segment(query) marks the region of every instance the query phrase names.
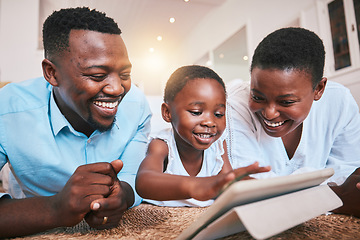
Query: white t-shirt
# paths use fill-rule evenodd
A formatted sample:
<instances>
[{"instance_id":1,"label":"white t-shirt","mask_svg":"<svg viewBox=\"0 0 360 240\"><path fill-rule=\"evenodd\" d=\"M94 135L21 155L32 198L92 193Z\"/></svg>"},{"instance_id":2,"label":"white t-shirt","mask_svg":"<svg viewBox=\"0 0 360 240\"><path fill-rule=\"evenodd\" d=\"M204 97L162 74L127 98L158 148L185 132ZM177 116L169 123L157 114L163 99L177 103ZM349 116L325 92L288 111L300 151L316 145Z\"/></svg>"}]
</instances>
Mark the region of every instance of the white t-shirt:
<instances>
[{"instance_id":1,"label":"white t-shirt","mask_svg":"<svg viewBox=\"0 0 360 240\"><path fill-rule=\"evenodd\" d=\"M256 174L260 176L288 175L300 169L305 168L308 170L313 170L327 168L333 168L335 172L334 176L328 180L340 184L358 167L360 167L360 122L359 109L349 90L343 86L334 82L328 81L322 98L318 101L314 101L309 114L303 123L303 128L300 142L293 157L289 159L281 138L277 138L267 135L257 118L248 108L249 92L249 83L232 84L227 90L228 91L227 114L227 127L228 135L227 142L229 158L233 168L243 167L257 161L263 166L270 165L272 168L272 173Z\"/></svg>"},{"instance_id":2,"label":"white t-shirt","mask_svg":"<svg viewBox=\"0 0 360 240\"><path fill-rule=\"evenodd\" d=\"M224 133L222 137L221 137L208 148L204 152L204 157L201 169L196 177L207 177L217 175L221 170L223 166L223 160L221 156L224 154L223 144L224 138L223 139ZM167 143L169 150L168 159L168 163L166 168L165 173L176 175L189 176L183 165L179 155L174 137L173 129L169 128L161 131L151 138L162 139ZM194 199L175 200L165 201L158 201L154 200L144 199L144 201L160 206L179 207L187 206L190 207L203 207L211 205L213 202L213 200L201 201Z\"/></svg>"}]
</instances>

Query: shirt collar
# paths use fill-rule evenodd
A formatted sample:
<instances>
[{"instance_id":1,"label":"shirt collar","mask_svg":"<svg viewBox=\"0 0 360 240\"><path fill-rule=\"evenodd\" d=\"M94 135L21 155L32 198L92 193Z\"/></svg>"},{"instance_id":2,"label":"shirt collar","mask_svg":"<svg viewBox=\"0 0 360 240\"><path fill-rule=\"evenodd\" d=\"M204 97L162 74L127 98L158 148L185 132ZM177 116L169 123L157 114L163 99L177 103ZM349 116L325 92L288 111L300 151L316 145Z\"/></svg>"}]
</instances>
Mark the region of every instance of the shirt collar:
<instances>
[{"instance_id":1,"label":"shirt collar","mask_svg":"<svg viewBox=\"0 0 360 240\"><path fill-rule=\"evenodd\" d=\"M51 93L50 100L49 105L50 103L50 122L52 126L53 132L55 136L65 127L67 126L68 127L71 129L70 124L63 115L57 105L55 101L54 96L53 90L51 87Z\"/></svg>"}]
</instances>

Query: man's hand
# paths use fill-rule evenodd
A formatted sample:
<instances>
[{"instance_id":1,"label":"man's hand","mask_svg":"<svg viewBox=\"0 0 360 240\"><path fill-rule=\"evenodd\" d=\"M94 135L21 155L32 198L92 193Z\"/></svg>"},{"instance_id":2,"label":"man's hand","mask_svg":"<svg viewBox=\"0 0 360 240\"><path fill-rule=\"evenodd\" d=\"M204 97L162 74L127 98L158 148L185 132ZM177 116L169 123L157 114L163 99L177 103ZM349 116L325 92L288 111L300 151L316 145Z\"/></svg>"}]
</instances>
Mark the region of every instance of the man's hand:
<instances>
[{"instance_id":1,"label":"man's hand","mask_svg":"<svg viewBox=\"0 0 360 240\"><path fill-rule=\"evenodd\" d=\"M110 164L105 162L85 165L78 167L74 173L60 192L52 196L44 197L46 196L20 199L14 199L0 198L0 210L1 214L0 221L0 238L19 236L41 232L52 228L68 226L73 226L79 223L90 212L92 212L91 207L94 208L96 201L100 204L101 220L95 223L91 223L92 226L100 226L103 220L103 216L108 216L109 225L105 224L103 226L114 226L119 220L121 215L128 205L133 203L134 199L134 194L130 186L119 182L116 175L122 168L122 161L115 161ZM111 213L111 209L115 209L115 213ZM127 203L123 199L129 200ZM126 194L123 192L126 188Z\"/></svg>"},{"instance_id":2,"label":"man's hand","mask_svg":"<svg viewBox=\"0 0 360 240\"><path fill-rule=\"evenodd\" d=\"M333 210L334 213L336 213L357 216L355 217L360 217L360 168L357 168L347 179L342 185L338 186L330 186L335 193L339 196L343 203L343 206L337 209Z\"/></svg>"},{"instance_id":3,"label":"man's hand","mask_svg":"<svg viewBox=\"0 0 360 240\"><path fill-rule=\"evenodd\" d=\"M117 188L118 182L114 168L110 163L96 163L81 166L77 168L64 187L61 192L53 196L53 207L58 213L57 215L60 221L60 226L73 226L81 221L91 209L90 210L91 203L95 200L105 198L113 194L115 188ZM120 161L121 166L122 168L122 162Z\"/></svg>"},{"instance_id":4,"label":"man's hand","mask_svg":"<svg viewBox=\"0 0 360 240\"><path fill-rule=\"evenodd\" d=\"M130 185L124 182L120 182L117 177L117 175L123 167L123 163L119 160L114 160L111 164L113 171L112 177L113 179L113 183L110 188L110 194L104 196L91 202L91 210L85 217L85 219L90 226L94 228L101 229L111 228L117 226L124 212L130 207L131 207L134 201L134 193Z\"/></svg>"}]
</instances>

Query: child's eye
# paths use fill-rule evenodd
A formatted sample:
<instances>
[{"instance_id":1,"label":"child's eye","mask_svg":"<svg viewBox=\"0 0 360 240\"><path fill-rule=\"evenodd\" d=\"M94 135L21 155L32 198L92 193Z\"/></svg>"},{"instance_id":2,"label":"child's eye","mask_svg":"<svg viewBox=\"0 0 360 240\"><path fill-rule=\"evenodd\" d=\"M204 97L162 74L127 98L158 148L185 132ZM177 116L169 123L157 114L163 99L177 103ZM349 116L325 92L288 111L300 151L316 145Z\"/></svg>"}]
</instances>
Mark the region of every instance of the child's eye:
<instances>
[{"instance_id":1,"label":"child's eye","mask_svg":"<svg viewBox=\"0 0 360 240\"><path fill-rule=\"evenodd\" d=\"M192 115L197 116L201 115L203 113L199 111L189 111Z\"/></svg>"},{"instance_id":2,"label":"child's eye","mask_svg":"<svg viewBox=\"0 0 360 240\"><path fill-rule=\"evenodd\" d=\"M217 118L221 118L226 114L220 113L214 113L214 114Z\"/></svg>"}]
</instances>

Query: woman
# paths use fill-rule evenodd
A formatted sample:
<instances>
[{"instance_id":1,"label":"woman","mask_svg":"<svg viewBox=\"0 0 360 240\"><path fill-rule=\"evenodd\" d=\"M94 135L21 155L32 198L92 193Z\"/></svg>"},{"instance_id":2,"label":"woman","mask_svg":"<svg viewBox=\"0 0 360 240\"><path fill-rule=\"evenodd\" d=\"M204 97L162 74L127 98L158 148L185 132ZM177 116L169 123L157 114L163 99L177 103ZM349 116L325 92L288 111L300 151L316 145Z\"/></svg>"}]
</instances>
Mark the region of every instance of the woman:
<instances>
[{"instance_id":1,"label":"woman","mask_svg":"<svg viewBox=\"0 0 360 240\"><path fill-rule=\"evenodd\" d=\"M258 161L262 165L271 165L273 175L287 175L296 171L321 169L330 167L335 170L335 174L330 180L329 184L342 200L345 205L334 212L360 216L359 202L360 198L360 169L356 169L360 164L360 120L358 107L349 90L337 83L328 81L323 75L325 53L322 41L315 33L301 28L285 28L273 32L263 39L255 50L251 66L251 85L237 84L228 87L228 95L227 121L229 134L227 140L229 157L233 168L249 165L250 162Z\"/></svg>"}]
</instances>

